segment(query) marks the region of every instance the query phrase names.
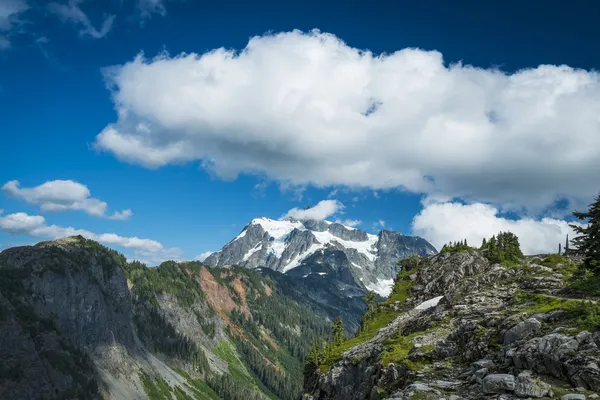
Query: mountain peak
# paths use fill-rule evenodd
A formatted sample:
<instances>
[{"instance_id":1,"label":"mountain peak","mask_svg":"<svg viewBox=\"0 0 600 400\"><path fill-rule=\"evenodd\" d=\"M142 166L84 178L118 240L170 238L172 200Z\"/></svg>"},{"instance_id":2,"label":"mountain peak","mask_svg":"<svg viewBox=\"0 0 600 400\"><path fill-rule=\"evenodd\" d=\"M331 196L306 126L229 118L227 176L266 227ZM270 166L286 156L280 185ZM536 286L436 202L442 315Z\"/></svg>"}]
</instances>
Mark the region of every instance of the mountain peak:
<instances>
[{"instance_id":1,"label":"mountain peak","mask_svg":"<svg viewBox=\"0 0 600 400\"><path fill-rule=\"evenodd\" d=\"M383 297L387 295L393 279L398 271L397 261L412 254L428 255L436 253L435 248L425 241L391 231L383 231L376 235L370 234L360 229L346 226L340 223L323 220L299 220L292 218L275 219L260 217L252 220L238 236L217 252L209 256L204 262L211 266L237 265L251 269L263 267L305 278L313 272L325 274L343 282L379 292Z\"/></svg>"}]
</instances>

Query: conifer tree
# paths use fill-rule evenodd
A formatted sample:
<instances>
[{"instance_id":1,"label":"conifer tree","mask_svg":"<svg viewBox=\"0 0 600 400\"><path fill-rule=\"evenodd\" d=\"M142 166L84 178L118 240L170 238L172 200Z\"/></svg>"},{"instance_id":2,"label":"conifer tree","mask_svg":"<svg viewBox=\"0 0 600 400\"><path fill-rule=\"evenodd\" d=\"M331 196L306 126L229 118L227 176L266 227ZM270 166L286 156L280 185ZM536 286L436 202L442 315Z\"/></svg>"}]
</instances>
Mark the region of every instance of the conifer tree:
<instances>
[{"instance_id":1,"label":"conifer tree","mask_svg":"<svg viewBox=\"0 0 600 400\"><path fill-rule=\"evenodd\" d=\"M600 196L599 194L589 206L587 212L573 212L574 216L581 221L584 221L587 225L583 226L572 224L569 226L579 235L570 241L575 248L574 252L583 256L584 260L583 265L586 269L592 271L597 274L600 274Z\"/></svg>"},{"instance_id":2,"label":"conifer tree","mask_svg":"<svg viewBox=\"0 0 600 400\"><path fill-rule=\"evenodd\" d=\"M342 318L338 316L334 321L334 322L332 326L332 331L333 341L334 345L338 345L342 343L344 341L345 337L343 322Z\"/></svg>"}]
</instances>

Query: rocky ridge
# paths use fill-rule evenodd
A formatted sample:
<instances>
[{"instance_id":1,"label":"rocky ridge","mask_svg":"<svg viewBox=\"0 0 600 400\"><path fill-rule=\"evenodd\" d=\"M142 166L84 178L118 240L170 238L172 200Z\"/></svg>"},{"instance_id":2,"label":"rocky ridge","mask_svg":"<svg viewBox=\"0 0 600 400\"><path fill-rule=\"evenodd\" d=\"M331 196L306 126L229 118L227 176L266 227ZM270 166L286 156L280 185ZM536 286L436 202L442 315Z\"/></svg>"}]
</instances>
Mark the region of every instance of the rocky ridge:
<instances>
[{"instance_id":1,"label":"rocky ridge","mask_svg":"<svg viewBox=\"0 0 600 400\"><path fill-rule=\"evenodd\" d=\"M600 390L600 313L600 306L592 299L574 298L565 287L566 281L574 270L574 260L555 255L528 257L518 265L491 264L479 251L472 250L407 260L404 271L399 274L391 298L379 305L374 318L362 333L329 351L316 365L311 365L305 376L304 400L338 399L342 400L475 399L496 399L539 398L574 399L597 398Z\"/></svg>"},{"instance_id":2,"label":"rocky ridge","mask_svg":"<svg viewBox=\"0 0 600 400\"><path fill-rule=\"evenodd\" d=\"M300 301L283 294L277 279L247 269L231 267L214 269L195 262L184 263L166 262L153 269L137 262L129 262L120 254L83 237L71 237L64 239L8 249L0 254L0 398L5 399L202 399L261 400L271 398L291 399L300 390L302 361L310 343L328 332L327 310L318 302L299 296Z\"/></svg>"},{"instance_id":3,"label":"rocky ridge","mask_svg":"<svg viewBox=\"0 0 600 400\"><path fill-rule=\"evenodd\" d=\"M256 218L245 227L239 235L217 252L212 254L205 260L206 264L214 266L237 265L247 268L267 268L301 278L305 278L311 275L318 275L337 285L344 285L350 294L353 288L373 290L383 296L387 296L394 278L398 271L397 261L412 254L429 255L437 253L436 249L425 240L419 237L406 236L396 232L383 230L376 236L362 230L327 221L306 220L300 221L289 218L284 220L274 220L267 218Z\"/></svg>"}]
</instances>

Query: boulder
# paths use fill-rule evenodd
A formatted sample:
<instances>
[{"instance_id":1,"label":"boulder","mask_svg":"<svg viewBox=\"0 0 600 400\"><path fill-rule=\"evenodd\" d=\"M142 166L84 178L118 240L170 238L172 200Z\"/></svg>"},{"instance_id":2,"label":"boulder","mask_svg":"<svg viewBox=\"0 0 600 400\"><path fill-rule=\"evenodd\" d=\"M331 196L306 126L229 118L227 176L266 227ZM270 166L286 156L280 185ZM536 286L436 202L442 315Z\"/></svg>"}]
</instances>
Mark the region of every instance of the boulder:
<instances>
[{"instance_id":1,"label":"boulder","mask_svg":"<svg viewBox=\"0 0 600 400\"><path fill-rule=\"evenodd\" d=\"M530 397L534 397L539 398L549 396L551 391L551 386L548 384L537 379L533 378L531 371L523 371L517 376L515 384L515 389L514 393L519 397L526 398Z\"/></svg>"},{"instance_id":2,"label":"boulder","mask_svg":"<svg viewBox=\"0 0 600 400\"><path fill-rule=\"evenodd\" d=\"M542 323L534 318L530 318L526 320L519 323L507 331L504 336L504 345L506 346L518 341L525 339L530 337L541 329Z\"/></svg>"},{"instance_id":3,"label":"boulder","mask_svg":"<svg viewBox=\"0 0 600 400\"><path fill-rule=\"evenodd\" d=\"M492 374L486 376L482 381L482 389L485 394L502 393L511 392L515 390L515 377L510 374Z\"/></svg>"}]
</instances>

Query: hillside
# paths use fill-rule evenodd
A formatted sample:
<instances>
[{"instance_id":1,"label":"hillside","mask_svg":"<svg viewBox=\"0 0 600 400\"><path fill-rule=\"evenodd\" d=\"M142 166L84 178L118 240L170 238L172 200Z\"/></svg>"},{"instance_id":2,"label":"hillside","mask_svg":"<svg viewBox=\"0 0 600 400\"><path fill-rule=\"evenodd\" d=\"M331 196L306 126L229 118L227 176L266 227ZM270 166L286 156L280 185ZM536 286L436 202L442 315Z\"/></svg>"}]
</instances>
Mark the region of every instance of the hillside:
<instances>
[{"instance_id":1,"label":"hillside","mask_svg":"<svg viewBox=\"0 0 600 400\"><path fill-rule=\"evenodd\" d=\"M506 399L547 397L558 399L574 399L597 398L600 390L600 307L595 298L585 297L577 290L577 259L555 255L521 257L518 262L489 262L490 253L469 249L465 244L464 249L456 248L431 257L413 257L403 262L404 270L398 275L391 297L366 314L362 330L355 336L313 351L307 364L303 400L337 399L342 400L474 399Z\"/></svg>"},{"instance_id":2,"label":"hillside","mask_svg":"<svg viewBox=\"0 0 600 400\"><path fill-rule=\"evenodd\" d=\"M297 398L302 382L302 364L311 343L329 332L330 321L310 308L310 299L303 303L283 294L276 279L248 269L232 267L214 269L195 262L185 263L165 262L155 269L136 262L130 263L120 254L82 237L71 237L37 245L12 248L0 253L0 346L0 399L145 399L292 399Z\"/></svg>"}]
</instances>

